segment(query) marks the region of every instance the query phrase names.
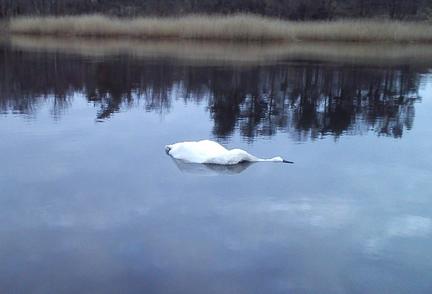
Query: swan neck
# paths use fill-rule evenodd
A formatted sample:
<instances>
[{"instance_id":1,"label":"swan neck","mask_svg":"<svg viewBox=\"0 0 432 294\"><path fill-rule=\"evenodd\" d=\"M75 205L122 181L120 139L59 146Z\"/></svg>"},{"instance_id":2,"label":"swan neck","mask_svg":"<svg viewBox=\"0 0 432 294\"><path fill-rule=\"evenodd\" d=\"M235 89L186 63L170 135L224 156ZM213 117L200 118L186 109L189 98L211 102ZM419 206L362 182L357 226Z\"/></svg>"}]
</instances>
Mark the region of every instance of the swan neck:
<instances>
[{"instance_id":1,"label":"swan neck","mask_svg":"<svg viewBox=\"0 0 432 294\"><path fill-rule=\"evenodd\" d=\"M272 157L274 158L264 159L260 159L257 161L266 162L283 162L283 159L280 157Z\"/></svg>"}]
</instances>

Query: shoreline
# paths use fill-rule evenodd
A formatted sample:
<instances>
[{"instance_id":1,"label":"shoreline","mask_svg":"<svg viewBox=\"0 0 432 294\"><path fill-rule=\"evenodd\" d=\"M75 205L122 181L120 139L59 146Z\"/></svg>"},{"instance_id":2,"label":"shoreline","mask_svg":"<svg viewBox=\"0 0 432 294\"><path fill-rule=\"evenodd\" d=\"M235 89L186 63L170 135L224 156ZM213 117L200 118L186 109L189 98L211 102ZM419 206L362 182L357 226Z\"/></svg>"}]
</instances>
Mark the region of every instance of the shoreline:
<instances>
[{"instance_id":1,"label":"shoreline","mask_svg":"<svg viewBox=\"0 0 432 294\"><path fill-rule=\"evenodd\" d=\"M425 22L407 22L383 20L354 20L314 21L296 22L254 15L237 14L228 16L214 15L192 15L181 17L159 17L118 18L99 15L90 15L55 17L21 17L11 19L5 29L10 35L23 36L37 36L69 38L83 37L90 38L109 38L166 41L226 41L242 43L248 42L263 43L329 42L380 43L432 43L432 24Z\"/></svg>"},{"instance_id":2,"label":"shoreline","mask_svg":"<svg viewBox=\"0 0 432 294\"><path fill-rule=\"evenodd\" d=\"M165 58L197 65L228 64L247 65L272 63L281 61L286 62L302 60L313 60L327 62L340 62L358 64L382 65L403 64L432 64L432 44L385 44L363 43L318 42L271 43L257 44L232 42L202 41L157 41L130 39L108 39L104 40L78 37L69 38L30 36L11 36L4 41L13 48L29 51L40 52L60 53L101 58L122 55L126 55L138 58Z\"/></svg>"}]
</instances>

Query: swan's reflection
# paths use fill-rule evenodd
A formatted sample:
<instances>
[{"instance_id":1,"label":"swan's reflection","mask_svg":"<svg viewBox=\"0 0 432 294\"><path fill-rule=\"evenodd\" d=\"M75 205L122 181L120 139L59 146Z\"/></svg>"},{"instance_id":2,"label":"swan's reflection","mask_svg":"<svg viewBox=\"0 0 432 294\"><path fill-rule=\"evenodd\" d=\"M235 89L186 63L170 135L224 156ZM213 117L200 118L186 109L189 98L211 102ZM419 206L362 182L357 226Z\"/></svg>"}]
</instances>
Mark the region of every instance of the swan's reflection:
<instances>
[{"instance_id":1,"label":"swan's reflection","mask_svg":"<svg viewBox=\"0 0 432 294\"><path fill-rule=\"evenodd\" d=\"M176 159L172 158L172 159L181 172L186 173L201 175L207 176L224 175L232 175L239 174L244 171L254 163L249 162L245 162L234 165L229 165L207 164L191 163Z\"/></svg>"}]
</instances>

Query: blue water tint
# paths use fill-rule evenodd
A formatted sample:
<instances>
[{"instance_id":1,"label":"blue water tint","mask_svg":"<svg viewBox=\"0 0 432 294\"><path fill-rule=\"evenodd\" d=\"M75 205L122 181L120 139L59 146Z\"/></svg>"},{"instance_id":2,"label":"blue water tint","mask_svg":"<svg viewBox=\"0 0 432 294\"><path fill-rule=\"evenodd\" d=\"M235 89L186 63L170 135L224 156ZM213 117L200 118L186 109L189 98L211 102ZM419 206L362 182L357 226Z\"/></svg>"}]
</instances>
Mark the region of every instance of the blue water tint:
<instances>
[{"instance_id":1,"label":"blue water tint","mask_svg":"<svg viewBox=\"0 0 432 294\"><path fill-rule=\"evenodd\" d=\"M0 121L0 293L409 293L430 293L432 289L432 139L432 81L427 69L416 66L369 67L340 64L304 63L266 65L243 68L224 66L195 67L162 60L149 62L128 57L93 61L75 56L56 54L57 73L52 74L54 55L8 51L7 76L1 79ZM180 169L164 151L164 145L178 141L208 139L218 140L229 148L239 147L261 157L280 156L295 161L295 165L256 163L229 174L217 171L198 173Z\"/></svg>"}]
</instances>

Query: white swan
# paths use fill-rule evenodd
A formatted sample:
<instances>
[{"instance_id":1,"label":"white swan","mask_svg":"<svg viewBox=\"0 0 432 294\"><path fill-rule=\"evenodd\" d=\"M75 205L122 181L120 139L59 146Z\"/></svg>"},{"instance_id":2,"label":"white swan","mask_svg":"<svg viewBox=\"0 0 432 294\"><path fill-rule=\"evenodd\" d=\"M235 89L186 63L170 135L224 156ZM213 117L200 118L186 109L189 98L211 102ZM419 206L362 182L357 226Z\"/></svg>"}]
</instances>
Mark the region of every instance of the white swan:
<instances>
[{"instance_id":1,"label":"white swan","mask_svg":"<svg viewBox=\"0 0 432 294\"><path fill-rule=\"evenodd\" d=\"M234 165L243 162L276 162L293 163L293 162L284 160L280 157L275 157L268 159L262 159L254 156L241 149L235 149L229 150L216 142L208 140L200 140L202 141L190 142L181 142L170 145L166 145L165 149L168 154L174 158L189 163L211 164L228 165Z\"/></svg>"}]
</instances>

